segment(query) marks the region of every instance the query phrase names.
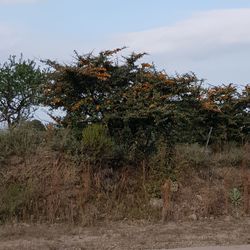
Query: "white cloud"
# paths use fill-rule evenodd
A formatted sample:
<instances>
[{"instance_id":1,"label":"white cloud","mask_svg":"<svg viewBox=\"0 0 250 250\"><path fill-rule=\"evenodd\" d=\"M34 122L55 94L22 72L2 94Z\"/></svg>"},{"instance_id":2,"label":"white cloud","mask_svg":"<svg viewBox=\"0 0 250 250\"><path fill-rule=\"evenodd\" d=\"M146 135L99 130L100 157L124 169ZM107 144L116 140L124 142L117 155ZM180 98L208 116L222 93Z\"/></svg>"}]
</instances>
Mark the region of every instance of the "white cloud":
<instances>
[{"instance_id":1,"label":"white cloud","mask_svg":"<svg viewBox=\"0 0 250 250\"><path fill-rule=\"evenodd\" d=\"M224 53L232 52L236 52L245 48L246 46L250 48L250 32L249 28L250 24L250 9L234 9L230 10L219 10L200 13L194 15L190 18L181 22L179 22L172 26L168 26L145 31L125 34L116 39L122 41L133 49L143 50L153 54L158 54L163 53L171 58L182 57L180 58L191 57L194 59L202 59Z\"/></svg>"},{"instance_id":2,"label":"white cloud","mask_svg":"<svg viewBox=\"0 0 250 250\"><path fill-rule=\"evenodd\" d=\"M0 4L24 4L35 3L39 1L40 0L0 0Z\"/></svg>"},{"instance_id":3,"label":"white cloud","mask_svg":"<svg viewBox=\"0 0 250 250\"><path fill-rule=\"evenodd\" d=\"M120 35L115 37L115 43L129 46L133 50L141 52L144 51L149 53L152 60L161 67L166 69L171 74L176 71L182 73L189 71L193 71L201 77L209 80L209 82L220 83L232 82L237 83L246 83L250 82L249 68L250 42L250 8L243 9L217 10L197 13L187 19L177 23L171 26L167 26L154 29Z\"/></svg>"},{"instance_id":4,"label":"white cloud","mask_svg":"<svg viewBox=\"0 0 250 250\"><path fill-rule=\"evenodd\" d=\"M216 83L224 83L228 82L243 83L250 82L249 67L250 43L250 9L232 9L230 10L218 10L198 13L185 20L172 25L144 31L131 33L107 38L97 36L85 38L80 35L72 36L61 33L43 33L23 27L18 27L14 28L0 23L0 62L6 59L9 54L20 54L22 51L26 57L35 58L48 58L66 61L71 61L73 53L75 49L80 53L86 53L95 49L95 52L105 49L110 49L118 47L127 46L132 50L138 52L147 52L151 55L144 60L154 61L159 68L165 68L167 72L171 74L176 71L182 73L193 71L200 77L208 79L209 82ZM0 4L4 1L0 0Z\"/></svg>"}]
</instances>

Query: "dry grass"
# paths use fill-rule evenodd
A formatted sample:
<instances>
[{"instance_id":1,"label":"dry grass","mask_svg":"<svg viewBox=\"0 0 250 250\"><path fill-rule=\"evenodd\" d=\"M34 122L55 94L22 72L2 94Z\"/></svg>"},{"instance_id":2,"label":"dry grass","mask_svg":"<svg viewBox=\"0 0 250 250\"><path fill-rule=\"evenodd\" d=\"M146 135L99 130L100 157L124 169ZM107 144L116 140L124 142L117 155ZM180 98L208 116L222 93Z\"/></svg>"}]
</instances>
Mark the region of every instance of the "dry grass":
<instances>
[{"instance_id":1,"label":"dry grass","mask_svg":"<svg viewBox=\"0 0 250 250\"><path fill-rule=\"evenodd\" d=\"M172 197L171 188L171 180L169 179L167 179L162 187L162 197L163 201L162 214L162 222L164 222L168 219L170 219L171 213L170 214L171 208L171 195Z\"/></svg>"},{"instance_id":2,"label":"dry grass","mask_svg":"<svg viewBox=\"0 0 250 250\"><path fill-rule=\"evenodd\" d=\"M109 165L105 166L97 165L93 167L91 161L76 154L72 157L68 152L77 149L77 144L71 140L70 134L52 136L50 130L45 132L45 141L32 149L32 141L27 136L28 147L33 153L28 155L24 158L17 154L10 154L1 169L0 192L0 222L11 221L46 222L54 223L59 222L65 222L73 224L92 225L99 221L133 219L159 220L168 214L168 219L177 220L201 219L226 215L241 216L250 212L250 173L249 144L243 148L232 146L221 152L205 152L203 148L198 145L178 145L174 159L169 166L165 161L166 155L162 150L153 168L149 166L150 162L143 161L141 167L127 166L113 168ZM167 173L171 173L171 178L177 180L178 188L177 192L172 192L167 183L161 194L161 187L168 177ZM161 209L152 207L150 203L151 198L163 198L163 217L161 213ZM239 192L240 198L237 202L233 202L232 189ZM161 164L158 168L156 163Z\"/></svg>"}]
</instances>

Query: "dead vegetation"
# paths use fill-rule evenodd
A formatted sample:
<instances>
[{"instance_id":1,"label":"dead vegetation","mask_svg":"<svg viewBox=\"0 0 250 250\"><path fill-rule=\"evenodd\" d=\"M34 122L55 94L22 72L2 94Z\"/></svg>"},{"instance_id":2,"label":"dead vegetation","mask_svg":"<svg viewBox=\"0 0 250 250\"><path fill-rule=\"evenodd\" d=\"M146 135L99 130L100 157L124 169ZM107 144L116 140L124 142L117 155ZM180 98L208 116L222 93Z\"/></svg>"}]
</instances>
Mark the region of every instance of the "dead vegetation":
<instances>
[{"instance_id":1,"label":"dead vegetation","mask_svg":"<svg viewBox=\"0 0 250 250\"><path fill-rule=\"evenodd\" d=\"M125 165L115 168L108 164L104 167L94 159L97 165L93 168L93 159L86 158L76 146L75 141L69 141L69 134L57 137L50 130L44 133L44 138L40 144L30 139L30 135L26 136L25 147L29 154L16 154L14 150L18 150L22 145L22 141L17 149L12 147L5 143L5 156L1 166L0 197L0 219L2 223L10 221L27 222L48 222L52 223L63 222L85 225L92 225L99 221L112 220L124 220L143 219L151 221L158 221L201 220L229 215L238 218L249 214L250 179L249 158L249 144L242 147L236 147L232 146L221 152L205 152L199 145L181 145L177 146L172 164L170 179L159 165L158 170L148 162L143 161L138 169L131 165ZM161 150L159 154L160 161L155 158L153 160L162 164L163 153ZM78 150L76 154L68 153L76 149ZM28 133L33 133L31 129Z\"/></svg>"}]
</instances>

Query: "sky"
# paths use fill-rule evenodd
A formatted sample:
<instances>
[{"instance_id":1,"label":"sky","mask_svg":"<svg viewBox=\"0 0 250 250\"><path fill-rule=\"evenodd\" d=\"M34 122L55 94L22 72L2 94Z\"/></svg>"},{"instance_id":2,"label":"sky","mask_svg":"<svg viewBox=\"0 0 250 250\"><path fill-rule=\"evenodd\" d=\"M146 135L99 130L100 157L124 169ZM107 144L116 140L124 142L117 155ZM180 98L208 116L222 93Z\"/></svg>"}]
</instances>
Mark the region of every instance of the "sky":
<instances>
[{"instance_id":1,"label":"sky","mask_svg":"<svg viewBox=\"0 0 250 250\"><path fill-rule=\"evenodd\" d=\"M249 69L250 41L250 0L244 0L129 0L13 0L0 0L0 63L6 61L9 55L24 53L24 57L37 60L51 58L65 63L73 61L74 49L83 54L92 51L97 54L100 50L111 49L124 46L128 47L126 53L134 52L147 52L149 56L145 56L145 61L154 62L158 69L165 69L168 74L194 72L200 78L205 79L207 83L212 85L233 83L239 86L244 85L250 82Z\"/></svg>"}]
</instances>

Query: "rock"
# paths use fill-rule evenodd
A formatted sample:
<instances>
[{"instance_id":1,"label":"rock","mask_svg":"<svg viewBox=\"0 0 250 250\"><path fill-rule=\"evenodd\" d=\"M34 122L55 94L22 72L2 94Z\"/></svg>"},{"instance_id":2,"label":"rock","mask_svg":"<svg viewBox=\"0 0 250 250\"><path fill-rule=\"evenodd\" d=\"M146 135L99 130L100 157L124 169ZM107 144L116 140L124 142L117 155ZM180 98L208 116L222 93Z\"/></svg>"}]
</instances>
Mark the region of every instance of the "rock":
<instances>
[{"instance_id":1,"label":"rock","mask_svg":"<svg viewBox=\"0 0 250 250\"><path fill-rule=\"evenodd\" d=\"M163 200L161 199L155 198L151 198L149 202L150 206L153 208L158 209L163 207Z\"/></svg>"},{"instance_id":2,"label":"rock","mask_svg":"<svg viewBox=\"0 0 250 250\"><path fill-rule=\"evenodd\" d=\"M191 214L188 218L194 221L197 221L198 219L196 214Z\"/></svg>"},{"instance_id":3,"label":"rock","mask_svg":"<svg viewBox=\"0 0 250 250\"><path fill-rule=\"evenodd\" d=\"M196 197L198 200L202 202L203 200L203 199L201 195L196 195Z\"/></svg>"}]
</instances>

